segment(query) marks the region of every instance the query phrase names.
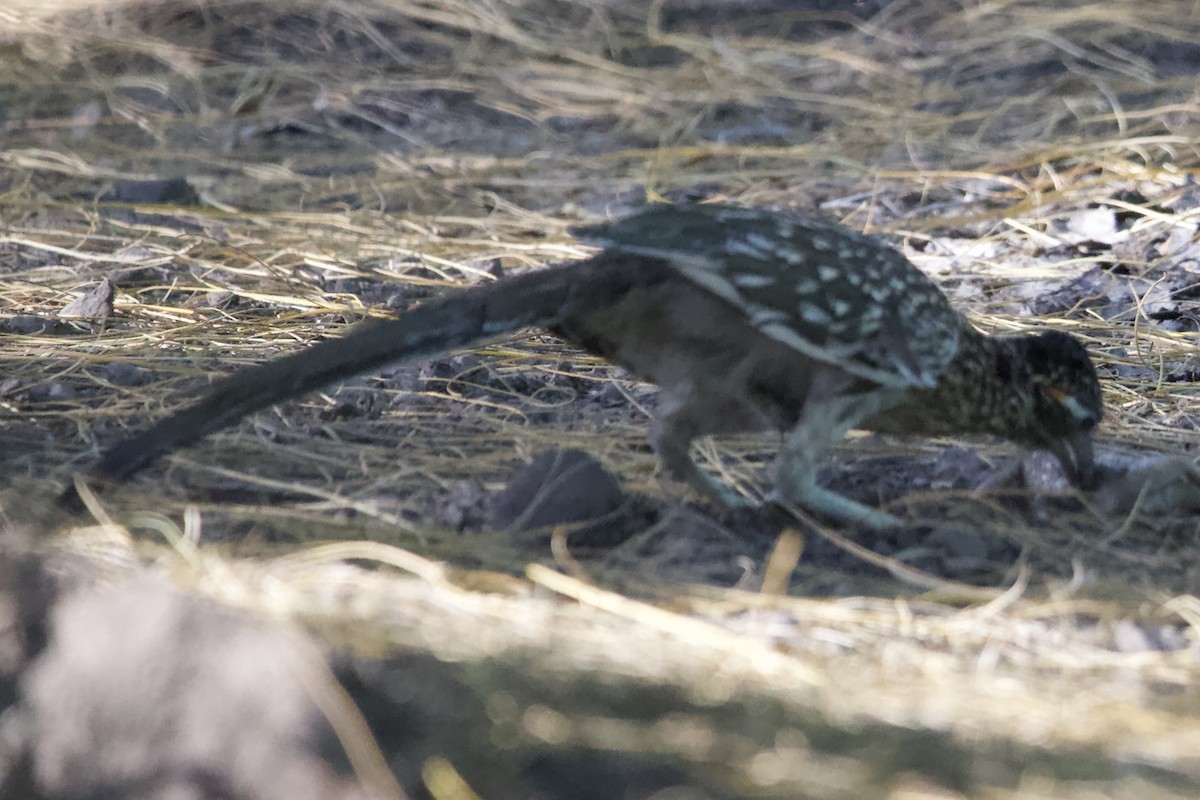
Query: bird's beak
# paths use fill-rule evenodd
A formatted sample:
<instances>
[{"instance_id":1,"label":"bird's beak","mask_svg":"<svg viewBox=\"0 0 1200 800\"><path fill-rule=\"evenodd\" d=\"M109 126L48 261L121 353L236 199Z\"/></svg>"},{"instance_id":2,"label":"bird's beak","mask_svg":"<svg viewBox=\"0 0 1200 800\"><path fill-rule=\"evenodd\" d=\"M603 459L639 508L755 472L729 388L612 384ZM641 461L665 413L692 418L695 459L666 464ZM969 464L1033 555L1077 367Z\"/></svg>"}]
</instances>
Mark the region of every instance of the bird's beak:
<instances>
[{"instance_id":1,"label":"bird's beak","mask_svg":"<svg viewBox=\"0 0 1200 800\"><path fill-rule=\"evenodd\" d=\"M1086 491L1098 488L1099 474L1095 464L1091 431L1077 433L1072 436L1056 438L1046 447L1059 461L1066 475L1075 486Z\"/></svg>"}]
</instances>

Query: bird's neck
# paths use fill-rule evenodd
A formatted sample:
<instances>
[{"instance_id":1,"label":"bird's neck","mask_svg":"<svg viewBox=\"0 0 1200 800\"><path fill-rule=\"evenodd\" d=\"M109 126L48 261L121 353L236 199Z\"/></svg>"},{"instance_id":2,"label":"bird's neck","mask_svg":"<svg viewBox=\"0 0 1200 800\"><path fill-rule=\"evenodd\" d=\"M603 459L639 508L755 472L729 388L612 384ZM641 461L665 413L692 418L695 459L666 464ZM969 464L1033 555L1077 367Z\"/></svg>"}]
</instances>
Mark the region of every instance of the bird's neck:
<instances>
[{"instance_id":1,"label":"bird's neck","mask_svg":"<svg viewBox=\"0 0 1200 800\"><path fill-rule=\"evenodd\" d=\"M986 336L964 323L955 356L939 378L936 386L929 389L911 389L904 403L871 419L865 427L879 432L896 433L918 430L927 435L990 434L1012 439L1019 438L1019 430L1024 427L1024 410L1033 385L1021 357L1020 337Z\"/></svg>"}]
</instances>

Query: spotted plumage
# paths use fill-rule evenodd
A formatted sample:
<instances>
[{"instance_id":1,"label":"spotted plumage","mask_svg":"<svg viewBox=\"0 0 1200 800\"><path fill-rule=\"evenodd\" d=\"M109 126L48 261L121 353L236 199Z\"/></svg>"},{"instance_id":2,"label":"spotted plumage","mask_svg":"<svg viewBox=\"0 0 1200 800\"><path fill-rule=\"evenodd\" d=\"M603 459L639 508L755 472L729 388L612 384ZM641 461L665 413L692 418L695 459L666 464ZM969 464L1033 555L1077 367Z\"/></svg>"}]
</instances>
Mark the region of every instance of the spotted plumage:
<instances>
[{"instance_id":1,"label":"spotted plumage","mask_svg":"<svg viewBox=\"0 0 1200 800\"><path fill-rule=\"evenodd\" d=\"M1099 384L1087 352L1075 338L1062 333L1000 337L985 336L951 305L939 288L900 253L880 241L819 218L717 206L659 207L609 225L583 229L578 234L615 252L661 259L689 280L730 304L753 329L794 352L775 357L790 377L765 376L760 385L776 384L757 399L764 425L788 431L778 462L777 494L839 517L882 526L895 521L816 486L817 456L852 428L911 435L991 434L1053 452L1076 483L1086 486L1093 480L1092 430L1102 416ZM669 409L659 436L659 452L679 454L693 429L729 430L718 418L727 404L692 397L673 401L689 411L673 425L671 379L659 381L636 357L627 365L665 386ZM674 468L706 493L732 499L677 455ZM709 380L702 392L724 398L727 389ZM754 374L738 378L755 387ZM778 391L783 382L793 392Z\"/></svg>"},{"instance_id":2,"label":"spotted plumage","mask_svg":"<svg viewBox=\"0 0 1200 800\"><path fill-rule=\"evenodd\" d=\"M658 206L614 223L581 229L578 234L603 250L584 262L519 275L424 303L393 320L369 324L349 334L218 381L205 397L105 452L94 473L123 480L159 456L264 407L396 360L439 353L534 324L548 328L576 346L612 360L662 389L650 439L668 470L711 498L733 505L742 499L697 466L689 451L694 438L709 434L772 430L784 432L776 467L776 496L835 518L875 526L895 524L894 518L829 491L816 483L820 455L852 428L916 435L992 434L1055 453L1075 482L1087 486L1093 473L1091 435L1101 415L1099 386L1089 357L1079 341L1062 332L1008 337L985 337L954 309L935 284L892 247L823 219L721 206Z\"/></svg>"},{"instance_id":3,"label":"spotted plumage","mask_svg":"<svg viewBox=\"0 0 1200 800\"><path fill-rule=\"evenodd\" d=\"M719 206L657 207L611 225L580 229L576 234L612 250L665 260L686 277L737 307L760 332L819 360L836 363L855 375L889 386L933 386L955 352L963 321L935 284L896 251L871 238L822 219Z\"/></svg>"}]
</instances>

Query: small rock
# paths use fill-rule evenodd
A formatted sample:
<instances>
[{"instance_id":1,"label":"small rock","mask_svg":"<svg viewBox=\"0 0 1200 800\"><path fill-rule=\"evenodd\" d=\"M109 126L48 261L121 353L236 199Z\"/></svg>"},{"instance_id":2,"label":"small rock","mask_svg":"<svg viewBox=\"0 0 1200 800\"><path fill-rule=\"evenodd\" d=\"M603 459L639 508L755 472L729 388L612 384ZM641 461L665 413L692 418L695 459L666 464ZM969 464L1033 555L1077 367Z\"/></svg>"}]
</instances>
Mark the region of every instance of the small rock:
<instances>
[{"instance_id":1,"label":"small rock","mask_svg":"<svg viewBox=\"0 0 1200 800\"><path fill-rule=\"evenodd\" d=\"M1153 644L1143 628L1129 621L1123 621L1115 627L1113 645L1117 651L1125 653L1132 653L1152 651L1157 649Z\"/></svg>"},{"instance_id":2,"label":"small rock","mask_svg":"<svg viewBox=\"0 0 1200 800\"><path fill-rule=\"evenodd\" d=\"M17 715L30 774L39 797L248 798L303 800L364 798L353 779L324 758L335 735L313 699L314 686L324 689L325 657L318 647L296 630L209 602L148 578L72 592L53 607L46 646L21 678L20 702L5 715Z\"/></svg>"},{"instance_id":3,"label":"small rock","mask_svg":"<svg viewBox=\"0 0 1200 800\"><path fill-rule=\"evenodd\" d=\"M405 393L421 392L425 387L425 381L422 375L422 366L418 364L399 364L380 375L385 388L398 391L393 397L390 404L394 406L406 406L412 402L412 398Z\"/></svg>"},{"instance_id":4,"label":"small rock","mask_svg":"<svg viewBox=\"0 0 1200 800\"><path fill-rule=\"evenodd\" d=\"M74 399L77 395L76 391L70 385L56 381L47 385L45 392L45 399L55 401L64 401Z\"/></svg>"},{"instance_id":5,"label":"small rock","mask_svg":"<svg viewBox=\"0 0 1200 800\"><path fill-rule=\"evenodd\" d=\"M124 386L136 386L146 384L149 374L144 370L131 364L120 362L115 362L106 365L101 371L101 377L113 385Z\"/></svg>"},{"instance_id":6,"label":"small rock","mask_svg":"<svg viewBox=\"0 0 1200 800\"><path fill-rule=\"evenodd\" d=\"M973 449L957 446L951 446L942 451L936 458L930 484L930 489L960 488L977 485L993 468Z\"/></svg>"},{"instance_id":7,"label":"small rock","mask_svg":"<svg viewBox=\"0 0 1200 800\"><path fill-rule=\"evenodd\" d=\"M1182 650L1190 646L1190 642L1180 627L1169 625L1159 625L1149 629L1148 633L1152 638L1159 650L1166 651L1173 651Z\"/></svg>"},{"instance_id":8,"label":"small rock","mask_svg":"<svg viewBox=\"0 0 1200 800\"><path fill-rule=\"evenodd\" d=\"M1071 482L1063 470L1059 461L1050 453L1042 451L1033 451L1023 455L1020 464L1020 470L1025 486L1040 494L1053 494L1069 492L1071 488Z\"/></svg>"},{"instance_id":9,"label":"small rock","mask_svg":"<svg viewBox=\"0 0 1200 800\"><path fill-rule=\"evenodd\" d=\"M580 449L544 452L513 478L505 489L495 496L489 519L489 526L502 529L530 530L603 517L620 509L626 498L617 480L594 458Z\"/></svg>"},{"instance_id":10,"label":"small rock","mask_svg":"<svg viewBox=\"0 0 1200 800\"><path fill-rule=\"evenodd\" d=\"M1066 221L1066 231L1072 234L1080 240L1099 242L1110 244L1118 238L1118 228L1115 213L1107 205L1094 208L1082 210L1071 215Z\"/></svg>"},{"instance_id":11,"label":"small rock","mask_svg":"<svg viewBox=\"0 0 1200 800\"><path fill-rule=\"evenodd\" d=\"M384 307L390 311L397 312L402 312L408 309L417 301L431 295L430 290L424 287L416 286L400 286L386 297L384 301Z\"/></svg>"},{"instance_id":12,"label":"small rock","mask_svg":"<svg viewBox=\"0 0 1200 800\"><path fill-rule=\"evenodd\" d=\"M1190 517L1200 514L1200 470L1185 456L1155 456L1124 465L1107 463L1101 464L1101 485L1095 495L1096 504L1106 513L1116 516L1128 514L1136 508L1141 516L1152 518L1177 518Z\"/></svg>"},{"instance_id":13,"label":"small rock","mask_svg":"<svg viewBox=\"0 0 1200 800\"><path fill-rule=\"evenodd\" d=\"M460 530L479 524L482 508L487 502L486 492L478 482L473 480L460 480L450 484L449 491L443 494L433 512L434 516L444 525L456 530Z\"/></svg>"},{"instance_id":14,"label":"small rock","mask_svg":"<svg viewBox=\"0 0 1200 800\"><path fill-rule=\"evenodd\" d=\"M223 309L235 303L236 297L234 292L227 290L214 290L205 294L203 300L204 305L211 308Z\"/></svg>"},{"instance_id":15,"label":"small rock","mask_svg":"<svg viewBox=\"0 0 1200 800\"><path fill-rule=\"evenodd\" d=\"M202 205L203 201L193 186L183 177L143 180L120 180L114 181L109 191L103 194L100 198L102 202L182 206L193 206Z\"/></svg>"},{"instance_id":16,"label":"small rock","mask_svg":"<svg viewBox=\"0 0 1200 800\"><path fill-rule=\"evenodd\" d=\"M30 334L53 333L57 332L66 325L61 322L30 314L19 314L0 322L0 327L7 332L15 334Z\"/></svg>"},{"instance_id":17,"label":"small rock","mask_svg":"<svg viewBox=\"0 0 1200 800\"><path fill-rule=\"evenodd\" d=\"M70 318L83 318L97 320L107 319L113 311L113 300L115 293L113 283L106 276L95 288L71 302L59 312L59 317Z\"/></svg>"}]
</instances>

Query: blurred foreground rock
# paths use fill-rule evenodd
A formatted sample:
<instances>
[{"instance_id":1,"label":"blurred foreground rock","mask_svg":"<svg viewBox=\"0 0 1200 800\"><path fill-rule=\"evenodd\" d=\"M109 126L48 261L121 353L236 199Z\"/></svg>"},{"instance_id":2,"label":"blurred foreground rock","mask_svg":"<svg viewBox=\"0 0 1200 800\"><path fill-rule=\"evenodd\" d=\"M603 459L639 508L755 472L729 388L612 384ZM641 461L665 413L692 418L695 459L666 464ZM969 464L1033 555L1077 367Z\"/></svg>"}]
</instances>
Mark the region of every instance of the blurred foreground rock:
<instances>
[{"instance_id":1,"label":"blurred foreground rock","mask_svg":"<svg viewBox=\"0 0 1200 800\"><path fill-rule=\"evenodd\" d=\"M159 580L141 576L111 586L91 585L89 579L41 556L7 552L0 555L0 693L6 709L2 718L4 748L0 792L4 797L103 798L368 798L343 768L335 736L312 699L327 671L320 651L297 632L188 595Z\"/></svg>"}]
</instances>

